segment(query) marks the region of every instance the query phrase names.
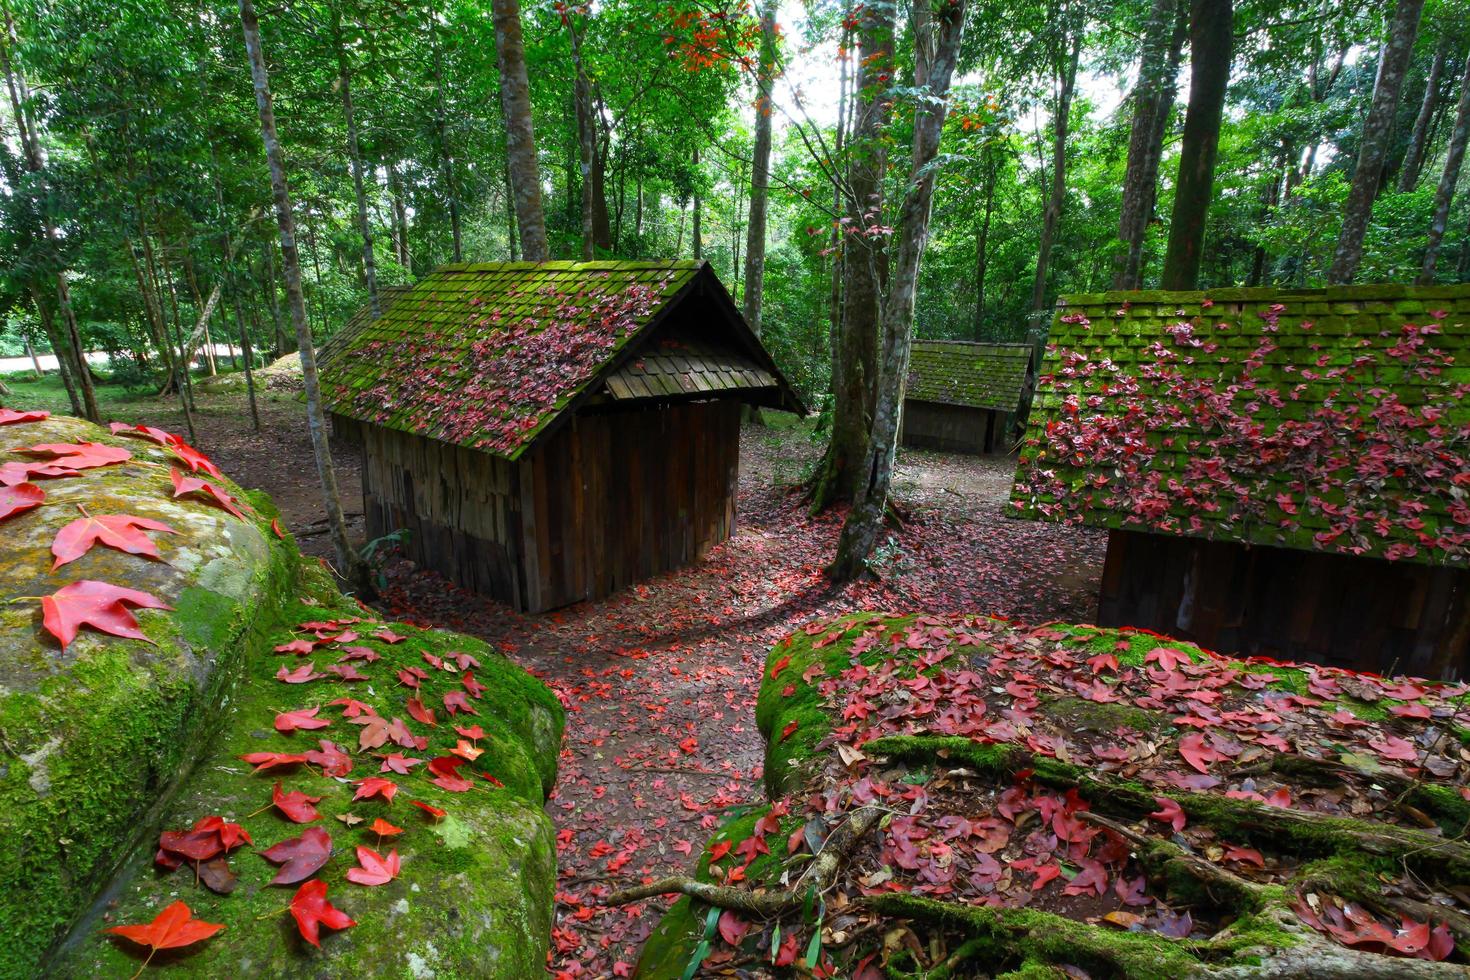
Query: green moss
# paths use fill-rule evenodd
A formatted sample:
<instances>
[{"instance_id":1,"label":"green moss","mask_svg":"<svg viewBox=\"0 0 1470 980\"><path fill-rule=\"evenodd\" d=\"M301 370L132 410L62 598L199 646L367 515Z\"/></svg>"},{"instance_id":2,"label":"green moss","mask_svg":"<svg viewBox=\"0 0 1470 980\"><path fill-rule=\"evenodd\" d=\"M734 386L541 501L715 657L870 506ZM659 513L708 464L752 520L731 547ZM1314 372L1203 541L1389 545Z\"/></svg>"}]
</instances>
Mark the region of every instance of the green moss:
<instances>
[{"instance_id":1,"label":"green moss","mask_svg":"<svg viewBox=\"0 0 1470 980\"><path fill-rule=\"evenodd\" d=\"M1072 697L1057 697L1042 701L1040 713L1062 725L1064 730L1106 735L1120 727L1129 728L1141 734L1157 734L1167 729L1174 730L1166 715L1159 711L1140 708L1123 702L1103 703Z\"/></svg>"}]
</instances>

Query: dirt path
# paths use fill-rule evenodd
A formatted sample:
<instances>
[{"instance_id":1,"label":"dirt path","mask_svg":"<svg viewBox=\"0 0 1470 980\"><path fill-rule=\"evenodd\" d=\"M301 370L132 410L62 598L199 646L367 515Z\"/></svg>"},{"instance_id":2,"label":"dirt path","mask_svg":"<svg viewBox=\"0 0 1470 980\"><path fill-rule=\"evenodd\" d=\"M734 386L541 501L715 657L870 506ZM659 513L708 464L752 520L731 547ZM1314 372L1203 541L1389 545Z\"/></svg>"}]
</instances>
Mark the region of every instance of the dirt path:
<instances>
[{"instance_id":1,"label":"dirt path","mask_svg":"<svg viewBox=\"0 0 1470 980\"><path fill-rule=\"evenodd\" d=\"M897 486L909 514L903 531L880 549L884 580L833 591L821 571L834 549L841 516L810 518L790 485L817 452L805 435L795 430L746 429L743 446L737 534L699 566L658 578L603 601L532 617L460 591L402 561L392 565L381 603L395 617L457 629L482 637L542 677L557 691L569 711L560 782L548 807L559 829L560 883L551 969L560 978L623 976L664 906L660 903L616 911L597 907L598 896L645 877L685 870L728 810L761 799L761 744L752 713L765 651L814 616L858 608L982 612L1033 622L1057 618L1089 621L1104 540L1092 531L1008 520L1002 514L1013 463L929 453L903 454ZM199 417L201 447L243 485L268 490L309 553L327 555L326 536L312 533L322 513L300 406L284 394L263 404L265 432L255 435L230 399L206 399ZM349 512L360 511L356 453L344 445L335 451ZM145 421L178 427L179 420L162 413Z\"/></svg>"}]
</instances>

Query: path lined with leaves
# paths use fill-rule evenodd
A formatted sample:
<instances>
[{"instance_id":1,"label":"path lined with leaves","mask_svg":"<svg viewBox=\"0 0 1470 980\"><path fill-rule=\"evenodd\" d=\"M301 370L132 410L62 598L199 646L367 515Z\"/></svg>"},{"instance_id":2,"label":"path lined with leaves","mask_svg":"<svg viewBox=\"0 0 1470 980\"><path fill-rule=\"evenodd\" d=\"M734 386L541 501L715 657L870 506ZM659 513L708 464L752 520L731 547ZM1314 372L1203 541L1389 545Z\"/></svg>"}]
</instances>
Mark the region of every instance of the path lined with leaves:
<instances>
[{"instance_id":1,"label":"path lined with leaves","mask_svg":"<svg viewBox=\"0 0 1470 980\"><path fill-rule=\"evenodd\" d=\"M821 571L835 545L841 516L808 517L798 495L775 481L793 476L810 447L800 434L750 429L745 432L737 534L698 567L654 580L603 601L531 618L454 589L404 563L394 567L382 601L394 616L458 629L484 638L550 683L570 712L559 783L549 808L559 828L559 902L551 968L557 978L626 976L665 903L615 910L599 906L600 897L649 877L686 871L711 832L734 807L761 803L762 745L754 723L754 703L765 655L772 645L810 619L856 608L983 611L1032 622L1091 619L1091 589L1103 552L1103 537L1088 531L1006 519L1001 514L1011 463L920 453L907 457L899 478L908 514L895 544L884 549L886 579L833 592Z\"/></svg>"}]
</instances>

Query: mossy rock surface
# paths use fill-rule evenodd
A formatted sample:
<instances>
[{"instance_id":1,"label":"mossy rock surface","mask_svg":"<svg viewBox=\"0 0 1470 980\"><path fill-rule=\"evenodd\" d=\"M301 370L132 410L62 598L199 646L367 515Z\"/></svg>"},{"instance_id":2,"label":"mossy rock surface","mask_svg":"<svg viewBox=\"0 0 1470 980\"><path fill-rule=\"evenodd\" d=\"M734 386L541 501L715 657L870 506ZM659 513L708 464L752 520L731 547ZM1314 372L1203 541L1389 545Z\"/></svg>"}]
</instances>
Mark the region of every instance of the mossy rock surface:
<instances>
[{"instance_id":1,"label":"mossy rock surface","mask_svg":"<svg viewBox=\"0 0 1470 980\"><path fill-rule=\"evenodd\" d=\"M226 926L206 941L155 956L149 969L190 976L528 977L543 971L554 903L555 839L543 803L554 782L565 713L547 687L478 641L452 633L377 622L271 526L276 514L268 498L213 480L253 509L244 521L192 495L175 501L169 471L179 460L156 443L107 434L77 420L55 419L0 428L5 447L91 441L126 447L134 458L75 477L37 481L48 495L42 507L6 520L0 558L0 699L0 803L0 977L131 977L148 951L104 932L110 925L146 923L181 898L197 918ZM136 613L151 644L83 630L64 652L42 624L40 597L84 578L148 592L174 608ZM359 923L341 931L323 929L320 950L303 943L287 910L297 886L270 887L275 868L258 853L308 827L323 827L333 840L333 856L312 876L328 883L328 899ZM199 883L190 864L167 873L153 864L161 829L186 829L211 814L241 823L254 841L228 855L238 882L229 894L216 894ZM78 504L92 514L125 513L168 523L178 534L155 534L162 559L154 561L101 547L52 574L49 549L57 530L80 514ZM404 723L424 747L359 747L359 729L330 701L347 698ZM308 764L256 772L238 757L251 752L303 753L328 738L351 754L352 771L335 778ZM401 873L388 884L371 888L346 881L358 845L401 854ZM323 641L309 657L273 652L276 646L311 633L300 624L354 619L359 638ZM451 753L472 724L481 727L461 747L470 792L452 792L430 783L426 763ZM272 806L272 786L320 796L318 821L294 825ZM434 726L412 719L400 670L423 670L419 694L436 715ZM312 707L331 724L283 734L274 727L277 712ZM382 775L398 786L396 798L354 801L355 783ZM326 677L307 684L284 684L275 675L311 661ZM422 761L406 775L380 771L381 755L395 751ZM453 689L474 712L449 717L442 696ZM383 841L367 829L380 816L403 831ZM326 671L341 662L367 678L350 682ZM410 799L447 811L441 819L410 805ZM469 657L477 683L464 681Z\"/></svg>"},{"instance_id":2,"label":"mossy rock surface","mask_svg":"<svg viewBox=\"0 0 1470 980\"><path fill-rule=\"evenodd\" d=\"M286 685L274 678L279 667L335 660L334 647L312 658L272 654L254 659L233 696L218 739L171 807L163 826L184 830L210 814L243 824L255 843L231 852L228 862L240 880L232 894L218 895L196 883L189 865L170 872L154 867L151 845L134 855L128 875L73 938L54 974L65 977L128 977L141 961L137 947L102 932L110 924L146 922L176 898L187 902L197 918L224 924L225 930L170 962L170 973L201 977L238 976L531 977L544 970L556 874L554 829L542 806L554 780L564 713L545 686L477 641L458 634L391 623L387 628L405 639L391 644L372 638L384 626L364 623L356 645L373 648L383 659L361 667L369 682ZM303 942L287 909L298 886L270 886L276 868L259 853L311 826L323 828L333 839L333 856L315 876L328 883L328 899L358 924L342 931L323 930L320 951ZM439 707L435 728L411 722L403 706L411 692L393 679L398 668L427 666L423 655L469 654L481 664L473 673L488 689L472 704L480 715L447 717ZM453 794L431 784L421 764L406 776L380 770L380 756L391 751L426 761L449 752L459 740L453 725L478 724L487 734L474 743L485 752L461 770L493 773L503 786L476 779L473 791ZM431 741L423 751L385 745L358 753L359 731L330 700L347 697L372 706L384 717L398 717ZM353 769L337 779L300 765L257 772L239 756L258 751L303 752L328 738L352 754ZM366 887L345 880L359 845L401 855L401 874L386 886ZM298 605L290 612L293 623L365 616L321 580L312 592L321 605ZM291 823L270 804L275 782L317 797L321 819L304 825ZM282 735L271 727L276 712L315 706L331 725ZM353 800L356 781L381 775L399 786L393 801ZM458 686L458 675L436 671L422 685L424 703L438 705L442 692ZM379 817L404 830L381 842L368 828ZM447 811L441 820L410 805L413 799ZM273 637L272 647L300 635L284 628ZM350 827L339 815L362 819Z\"/></svg>"},{"instance_id":3,"label":"mossy rock surface","mask_svg":"<svg viewBox=\"0 0 1470 980\"><path fill-rule=\"evenodd\" d=\"M167 450L146 440L116 437L81 420L55 418L0 427L3 448L89 441L127 448L133 457L123 463L86 470L79 476L34 481L47 495L40 508L11 517L0 528L0 881L0 976L28 976L100 888L175 787L177 775L197 753L217 713L227 678L237 673L260 625L275 620L294 573L294 551L270 533L269 501L244 521L193 495L174 500L169 468L183 465ZM43 627L40 598L83 578L148 592L174 609L138 611L137 620L152 643L109 636L84 628L65 650ZM50 548L58 530L81 515L80 507L93 515L128 514L165 522L178 534L152 533L162 559L150 560L101 546L53 572ZM0 462L37 461L37 457L3 451ZM234 484L220 479L221 490L240 495Z\"/></svg>"}]
</instances>

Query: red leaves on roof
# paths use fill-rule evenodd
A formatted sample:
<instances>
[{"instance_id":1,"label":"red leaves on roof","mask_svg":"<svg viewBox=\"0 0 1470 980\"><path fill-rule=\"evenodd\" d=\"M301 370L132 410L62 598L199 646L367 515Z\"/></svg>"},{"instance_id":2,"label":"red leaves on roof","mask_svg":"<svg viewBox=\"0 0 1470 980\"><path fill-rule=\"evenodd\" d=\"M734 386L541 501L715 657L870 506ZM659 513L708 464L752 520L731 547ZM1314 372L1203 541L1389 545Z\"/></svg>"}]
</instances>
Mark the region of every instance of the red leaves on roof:
<instances>
[{"instance_id":1,"label":"red leaves on roof","mask_svg":"<svg viewBox=\"0 0 1470 980\"><path fill-rule=\"evenodd\" d=\"M173 607L146 593L91 580L82 580L63 587L51 595L41 598L44 628L59 640L63 650L72 642L81 626L87 626L110 635L152 642L139 628L137 621L128 607L169 610Z\"/></svg>"}]
</instances>

